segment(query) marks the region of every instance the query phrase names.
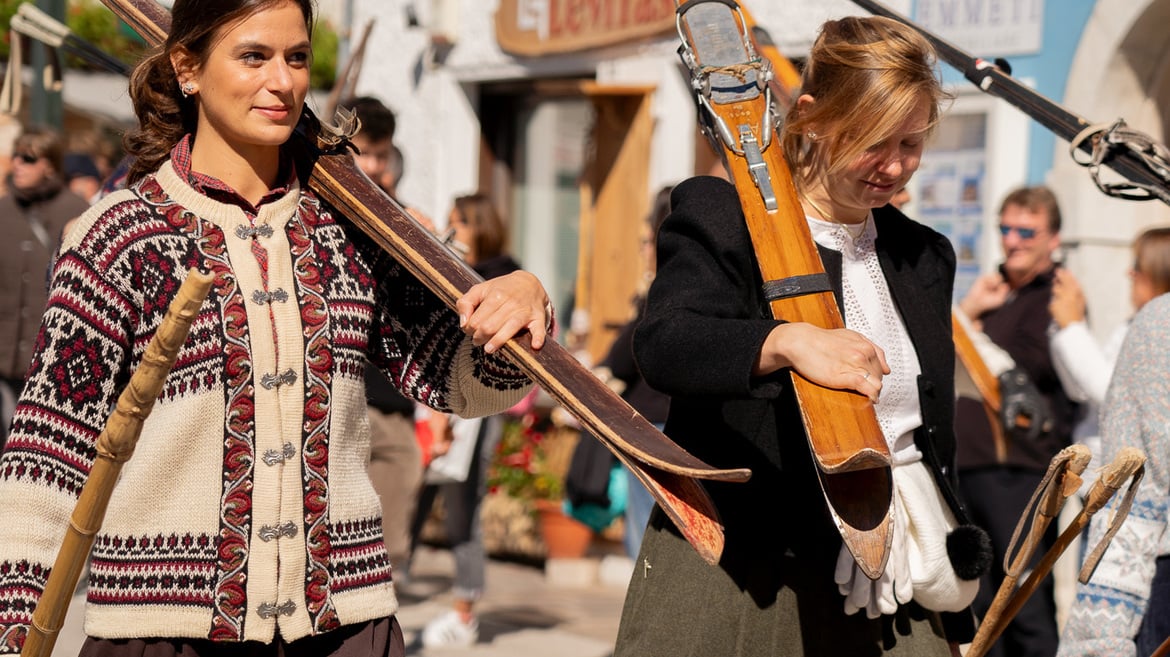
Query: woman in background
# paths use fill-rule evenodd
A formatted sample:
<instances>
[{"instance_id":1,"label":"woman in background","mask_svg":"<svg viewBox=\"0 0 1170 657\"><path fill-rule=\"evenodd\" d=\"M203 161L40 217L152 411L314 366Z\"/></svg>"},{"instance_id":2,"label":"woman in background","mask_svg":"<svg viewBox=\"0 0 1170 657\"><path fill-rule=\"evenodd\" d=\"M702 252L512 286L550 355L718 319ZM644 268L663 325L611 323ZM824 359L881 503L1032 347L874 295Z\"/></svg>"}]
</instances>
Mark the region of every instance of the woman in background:
<instances>
[{"instance_id":1,"label":"woman in background","mask_svg":"<svg viewBox=\"0 0 1170 657\"><path fill-rule=\"evenodd\" d=\"M481 504L487 493L487 473L503 431L503 415L494 415L480 420L472 460L465 480L425 485L420 494L413 535L416 543L437 494L441 492L445 511L444 526L455 560L454 599L452 609L431 620L420 633L423 647L470 646L478 639L478 623L473 606L483 596L486 558L480 515ZM456 248L463 251L465 261L486 281L520 270L520 265L506 252L507 230L503 220L488 197L482 193L456 197L447 224L452 230ZM446 453L454 438L452 423L468 421L447 414L424 412L432 437L431 458Z\"/></svg>"}]
</instances>

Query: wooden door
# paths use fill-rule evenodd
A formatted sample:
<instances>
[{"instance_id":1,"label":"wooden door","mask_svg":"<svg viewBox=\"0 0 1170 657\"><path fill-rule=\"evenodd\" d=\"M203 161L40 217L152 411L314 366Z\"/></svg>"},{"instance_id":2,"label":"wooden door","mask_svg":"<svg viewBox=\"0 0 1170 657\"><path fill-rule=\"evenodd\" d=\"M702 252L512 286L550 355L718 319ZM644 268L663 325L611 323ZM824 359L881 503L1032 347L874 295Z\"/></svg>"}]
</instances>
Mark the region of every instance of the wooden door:
<instances>
[{"instance_id":1,"label":"wooden door","mask_svg":"<svg viewBox=\"0 0 1170 657\"><path fill-rule=\"evenodd\" d=\"M643 223L649 210L649 169L652 128L650 101L653 86L614 86L585 83L583 90L592 103L595 115L590 148L580 185L580 233L575 312L585 311L589 314L583 346L595 363L604 357L618 330L633 317L633 299L642 271L640 244Z\"/></svg>"}]
</instances>

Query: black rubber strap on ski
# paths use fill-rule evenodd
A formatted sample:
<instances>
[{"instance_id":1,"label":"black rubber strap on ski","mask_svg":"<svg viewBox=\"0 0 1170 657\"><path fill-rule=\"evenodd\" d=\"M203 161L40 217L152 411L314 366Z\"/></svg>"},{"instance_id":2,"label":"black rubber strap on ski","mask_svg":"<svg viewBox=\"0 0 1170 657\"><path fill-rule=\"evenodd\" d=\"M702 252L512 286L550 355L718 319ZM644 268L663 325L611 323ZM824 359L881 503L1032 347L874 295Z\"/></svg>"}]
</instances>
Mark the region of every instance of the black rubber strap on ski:
<instances>
[{"instance_id":1,"label":"black rubber strap on ski","mask_svg":"<svg viewBox=\"0 0 1170 657\"><path fill-rule=\"evenodd\" d=\"M810 274L794 276L765 282L762 287L765 298L768 302L799 296L834 291L827 273Z\"/></svg>"}]
</instances>

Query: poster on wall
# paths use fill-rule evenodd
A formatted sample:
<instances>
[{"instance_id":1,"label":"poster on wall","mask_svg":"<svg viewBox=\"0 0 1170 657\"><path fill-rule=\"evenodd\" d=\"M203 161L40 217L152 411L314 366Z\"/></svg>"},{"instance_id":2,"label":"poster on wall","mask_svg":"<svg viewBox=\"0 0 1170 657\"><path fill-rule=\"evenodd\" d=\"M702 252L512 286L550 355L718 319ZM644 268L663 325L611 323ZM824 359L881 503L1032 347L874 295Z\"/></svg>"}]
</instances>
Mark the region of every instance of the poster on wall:
<instances>
[{"instance_id":1,"label":"poster on wall","mask_svg":"<svg viewBox=\"0 0 1170 657\"><path fill-rule=\"evenodd\" d=\"M986 114L978 113L949 117L941 123L934 140L923 157L915 179L917 183L916 205L917 219L942 233L952 242L957 258L957 268L954 293L956 301L964 296L980 272L983 216L986 202Z\"/></svg>"},{"instance_id":2,"label":"poster on wall","mask_svg":"<svg viewBox=\"0 0 1170 657\"><path fill-rule=\"evenodd\" d=\"M980 248L982 232L981 222L984 208L985 154L981 151L932 152L929 159L925 158L917 174L919 182L919 219L945 235L951 242L956 252L957 266L955 285L955 301L959 300L967 291L980 273Z\"/></svg>"}]
</instances>

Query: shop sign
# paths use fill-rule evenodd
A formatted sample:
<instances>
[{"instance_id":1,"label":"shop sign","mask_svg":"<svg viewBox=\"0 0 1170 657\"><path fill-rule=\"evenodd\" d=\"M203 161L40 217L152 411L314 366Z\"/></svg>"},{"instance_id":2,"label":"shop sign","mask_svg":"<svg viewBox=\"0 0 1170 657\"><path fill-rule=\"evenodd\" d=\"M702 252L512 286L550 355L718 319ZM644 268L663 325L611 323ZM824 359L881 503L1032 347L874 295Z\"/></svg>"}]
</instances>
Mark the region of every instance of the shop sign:
<instances>
[{"instance_id":1,"label":"shop sign","mask_svg":"<svg viewBox=\"0 0 1170 657\"><path fill-rule=\"evenodd\" d=\"M576 51L612 45L667 33L675 29L675 0L501 0L495 18L497 40L502 50L513 55L532 56Z\"/></svg>"},{"instance_id":2,"label":"shop sign","mask_svg":"<svg viewBox=\"0 0 1170 657\"><path fill-rule=\"evenodd\" d=\"M1044 0L918 0L915 19L922 27L966 51L983 58L1012 55L1033 54L1041 50L1044 13Z\"/></svg>"}]
</instances>

